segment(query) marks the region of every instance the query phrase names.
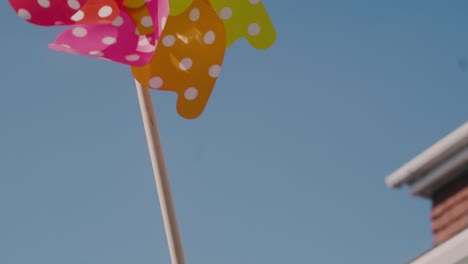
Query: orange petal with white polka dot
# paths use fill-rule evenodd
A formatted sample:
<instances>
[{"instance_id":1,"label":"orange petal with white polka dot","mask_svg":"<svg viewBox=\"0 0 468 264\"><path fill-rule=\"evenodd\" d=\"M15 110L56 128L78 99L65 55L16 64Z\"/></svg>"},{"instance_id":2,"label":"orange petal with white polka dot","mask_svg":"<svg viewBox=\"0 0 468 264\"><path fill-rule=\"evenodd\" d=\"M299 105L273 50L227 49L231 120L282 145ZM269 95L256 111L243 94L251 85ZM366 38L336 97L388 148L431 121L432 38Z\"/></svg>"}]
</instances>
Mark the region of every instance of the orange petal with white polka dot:
<instances>
[{"instance_id":1,"label":"orange petal with white polka dot","mask_svg":"<svg viewBox=\"0 0 468 264\"><path fill-rule=\"evenodd\" d=\"M75 13L71 18L74 22L78 22L82 24L110 24L118 17L120 13L120 9L115 0L88 0L81 10Z\"/></svg>"},{"instance_id":2,"label":"orange petal with white polka dot","mask_svg":"<svg viewBox=\"0 0 468 264\"><path fill-rule=\"evenodd\" d=\"M124 0L123 3L124 7L131 8L139 8L145 5L146 3L146 1L144 0Z\"/></svg>"},{"instance_id":3,"label":"orange petal with white polka dot","mask_svg":"<svg viewBox=\"0 0 468 264\"><path fill-rule=\"evenodd\" d=\"M147 65L140 67L131 67L136 80L144 86L160 90L176 92L178 94L177 111L183 117L189 119L197 118L205 108L220 71L223 62L226 46L226 34L223 22L207 0L194 0L189 8L178 16L169 16L152 61Z\"/></svg>"},{"instance_id":4,"label":"orange petal with white polka dot","mask_svg":"<svg viewBox=\"0 0 468 264\"><path fill-rule=\"evenodd\" d=\"M148 9L145 4L144 6L138 7L125 7L125 9L127 13L132 19L137 28L136 34L139 35L146 35L150 34L154 32L154 29L153 20Z\"/></svg>"}]
</instances>

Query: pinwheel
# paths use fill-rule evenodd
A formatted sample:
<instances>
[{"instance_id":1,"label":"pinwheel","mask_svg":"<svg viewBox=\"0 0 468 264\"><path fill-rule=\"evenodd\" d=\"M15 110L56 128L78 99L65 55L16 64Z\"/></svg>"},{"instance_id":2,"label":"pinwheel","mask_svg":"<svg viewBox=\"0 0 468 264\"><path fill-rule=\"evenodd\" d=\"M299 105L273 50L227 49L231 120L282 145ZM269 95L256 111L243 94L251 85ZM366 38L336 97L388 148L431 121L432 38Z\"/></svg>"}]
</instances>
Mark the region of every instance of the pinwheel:
<instances>
[{"instance_id":1,"label":"pinwheel","mask_svg":"<svg viewBox=\"0 0 468 264\"><path fill-rule=\"evenodd\" d=\"M200 116L204 110L220 73L226 51L237 39L244 38L256 49L267 49L275 42L276 36L274 27L261 0L66 0L9 0L12 7L20 17L32 24L42 26L69 26L48 46L53 50L112 61L130 66L135 80L152 164L164 221L172 262L179 264L185 263L167 172L165 165L151 96L150 89L177 92L177 111L183 118L194 119Z\"/></svg>"}]
</instances>

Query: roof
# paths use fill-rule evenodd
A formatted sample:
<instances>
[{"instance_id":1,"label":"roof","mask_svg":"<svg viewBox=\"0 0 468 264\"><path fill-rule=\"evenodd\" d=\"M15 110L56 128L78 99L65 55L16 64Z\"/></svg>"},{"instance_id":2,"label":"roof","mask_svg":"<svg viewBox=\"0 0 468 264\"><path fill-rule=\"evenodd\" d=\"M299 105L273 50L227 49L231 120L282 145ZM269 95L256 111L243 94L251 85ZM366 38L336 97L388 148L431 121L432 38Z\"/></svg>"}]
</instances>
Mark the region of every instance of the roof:
<instances>
[{"instance_id":1,"label":"roof","mask_svg":"<svg viewBox=\"0 0 468 264\"><path fill-rule=\"evenodd\" d=\"M461 126L407 163L391 174L385 179L386 183L389 187L396 188L400 187L406 184L412 188L413 195L428 196L432 188L445 177L448 175L454 175L460 170L468 169L468 121Z\"/></svg>"},{"instance_id":2,"label":"roof","mask_svg":"<svg viewBox=\"0 0 468 264\"><path fill-rule=\"evenodd\" d=\"M468 244L468 229L465 229L464 231L458 234L449 240L436 247L425 254L410 262L410 264L438 264L442 263L447 264L464 264L468 263L468 254L467 250Z\"/></svg>"}]
</instances>

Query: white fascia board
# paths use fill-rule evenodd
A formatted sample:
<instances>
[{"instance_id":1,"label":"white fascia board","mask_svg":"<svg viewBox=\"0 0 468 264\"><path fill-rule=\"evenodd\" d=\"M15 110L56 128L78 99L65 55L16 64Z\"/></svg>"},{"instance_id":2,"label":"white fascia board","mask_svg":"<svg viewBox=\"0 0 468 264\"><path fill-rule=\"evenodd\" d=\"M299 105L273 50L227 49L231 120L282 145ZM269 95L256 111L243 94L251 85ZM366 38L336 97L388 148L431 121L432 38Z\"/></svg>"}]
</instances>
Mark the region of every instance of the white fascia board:
<instances>
[{"instance_id":1,"label":"white fascia board","mask_svg":"<svg viewBox=\"0 0 468 264\"><path fill-rule=\"evenodd\" d=\"M468 168L468 147L466 147L463 149L452 158L443 163L439 166L433 169L427 174L419 180L409 185L410 192L414 195L418 196L429 197L432 193L435 187L439 186L446 181L452 179L451 177L447 178L449 176L455 177Z\"/></svg>"},{"instance_id":2,"label":"white fascia board","mask_svg":"<svg viewBox=\"0 0 468 264\"><path fill-rule=\"evenodd\" d=\"M385 180L387 185L393 188L402 186L402 185L426 172L455 153L468 144L468 121L457 129L433 145L390 175Z\"/></svg>"},{"instance_id":3,"label":"white fascia board","mask_svg":"<svg viewBox=\"0 0 468 264\"><path fill-rule=\"evenodd\" d=\"M462 232L423 255L416 259L409 263L411 264L455 264L463 259L468 256L468 228Z\"/></svg>"}]
</instances>

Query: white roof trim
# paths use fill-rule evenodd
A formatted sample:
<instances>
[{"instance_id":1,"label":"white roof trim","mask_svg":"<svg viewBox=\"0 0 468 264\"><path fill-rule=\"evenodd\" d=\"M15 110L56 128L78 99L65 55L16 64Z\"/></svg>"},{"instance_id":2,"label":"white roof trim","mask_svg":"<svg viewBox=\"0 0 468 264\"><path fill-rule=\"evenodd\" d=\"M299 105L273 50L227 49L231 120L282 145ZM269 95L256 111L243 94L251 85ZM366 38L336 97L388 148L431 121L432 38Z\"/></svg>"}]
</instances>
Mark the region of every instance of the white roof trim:
<instances>
[{"instance_id":1,"label":"white roof trim","mask_svg":"<svg viewBox=\"0 0 468 264\"><path fill-rule=\"evenodd\" d=\"M399 187L411 180L420 176L433 168L457 152L468 144L468 122L467 122L436 143L393 173L385 179L387 185L394 188Z\"/></svg>"},{"instance_id":2,"label":"white roof trim","mask_svg":"<svg viewBox=\"0 0 468 264\"><path fill-rule=\"evenodd\" d=\"M455 264L463 259L468 256L468 228L463 231L425 254L418 258L409 263L411 264Z\"/></svg>"},{"instance_id":3,"label":"white roof trim","mask_svg":"<svg viewBox=\"0 0 468 264\"><path fill-rule=\"evenodd\" d=\"M451 159L448 160L432 170L422 178L410 185L410 192L414 195L428 197L430 197L431 194L437 186L457 176L461 173L468 168L468 146L458 153ZM451 176L453 177L446 177Z\"/></svg>"}]
</instances>

